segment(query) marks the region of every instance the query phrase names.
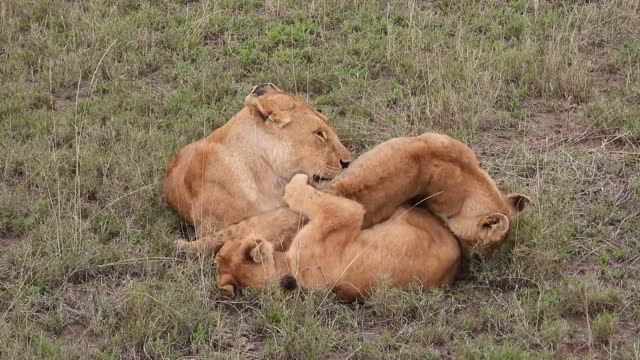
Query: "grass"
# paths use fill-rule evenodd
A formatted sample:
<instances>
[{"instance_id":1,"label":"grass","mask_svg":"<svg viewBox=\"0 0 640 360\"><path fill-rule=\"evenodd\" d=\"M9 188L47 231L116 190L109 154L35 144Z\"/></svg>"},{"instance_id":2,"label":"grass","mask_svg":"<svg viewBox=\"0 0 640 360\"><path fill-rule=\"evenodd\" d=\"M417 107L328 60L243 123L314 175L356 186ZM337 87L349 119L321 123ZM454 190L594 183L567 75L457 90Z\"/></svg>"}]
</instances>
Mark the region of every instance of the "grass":
<instances>
[{"instance_id":1,"label":"grass","mask_svg":"<svg viewBox=\"0 0 640 360\"><path fill-rule=\"evenodd\" d=\"M640 160L640 5L637 0L586 1L338 1L242 0L204 1L38 1L26 5L17 0L0 3L0 336L0 358L159 358L163 357L322 358L458 358L479 359L600 358L637 359L640 355ZM174 243L184 225L163 201L159 190L166 164L178 148L211 132L237 111L253 84L269 81L307 99L330 117L345 144L357 154L385 139L429 131L446 132L470 144L503 188L530 194L534 206L517 223L509 242L489 259L467 258L465 277L449 289L428 291L382 289L363 304L345 305L319 291L284 295L274 289L247 292L232 302L219 296L212 259L177 258Z\"/></svg>"}]
</instances>

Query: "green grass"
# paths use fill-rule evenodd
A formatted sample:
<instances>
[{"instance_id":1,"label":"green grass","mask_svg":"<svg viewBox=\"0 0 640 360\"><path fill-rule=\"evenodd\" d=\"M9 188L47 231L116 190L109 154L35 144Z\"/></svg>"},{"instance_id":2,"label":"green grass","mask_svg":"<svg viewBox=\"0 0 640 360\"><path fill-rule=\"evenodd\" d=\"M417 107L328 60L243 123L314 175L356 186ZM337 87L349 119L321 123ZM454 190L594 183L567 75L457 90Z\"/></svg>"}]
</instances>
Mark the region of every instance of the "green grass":
<instances>
[{"instance_id":1,"label":"green grass","mask_svg":"<svg viewBox=\"0 0 640 360\"><path fill-rule=\"evenodd\" d=\"M599 2L569 1L313 1L39 1L26 5L17 0L0 3L0 284L0 358L175 358L179 357L306 358L450 358L473 359L603 358L636 359L640 356L640 176L640 5L634 0ZM177 257L174 244L183 225L159 194L165 166L178 148L207 134L235 114L253 85L268 81L305 98L329 116L345 144L357 154L390 137L440 130L469 143L502 188L529 194L534 201L527 214L518 221L509 242L489 259L466 258L466 277L451 288L433 291L382 289L363 304L346 305L320 291L284 295L275 289L248 292L232 302L219 296L212 260Z\"/></svg>"}]
</instances>

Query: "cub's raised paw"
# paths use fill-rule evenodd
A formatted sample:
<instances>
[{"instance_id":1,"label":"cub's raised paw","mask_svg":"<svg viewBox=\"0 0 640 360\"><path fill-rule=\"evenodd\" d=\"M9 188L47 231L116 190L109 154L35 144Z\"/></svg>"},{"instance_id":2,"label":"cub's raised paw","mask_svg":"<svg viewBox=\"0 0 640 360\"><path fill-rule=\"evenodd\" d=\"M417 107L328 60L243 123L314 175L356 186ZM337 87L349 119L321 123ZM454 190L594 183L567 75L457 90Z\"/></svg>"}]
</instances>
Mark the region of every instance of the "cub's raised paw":
<instances>
[{"instance_id":1,"label":"cub's raised paw","mask_svg":"<svg viewBox=\"0 0 640 360\"><path fill-rule=\"evenodd\" d=\"M318 192L312 186L304 184L289 183L286 187L283 199L288 206L293 210L300 212L302 212L304 207L311 201L316 197Z\"/></svg>"},{"instance_id":2,"label":"cub's raised paw","mask_svg":"<svg viewBox=\"0 0 640 360\"><path fill-rule=\"evenodd\" d=\"M307 185L290 184L286 187L283 199L288 206L292 209L297 211L301 211L307 201L309 201L313 195L314 190L311 186Z\"/></svg>"},{"instance_id":3,"label":"cub's raised paw","mask_svg":"<svg viewBox=\"0 0 640 360\"><path fill-rule=\"evenodd\" d=\"M304 185L309 183L309 177L305 174L297 174L293 176L289 183L290 184L297 184Z\"/></svg>"}]
</instances>

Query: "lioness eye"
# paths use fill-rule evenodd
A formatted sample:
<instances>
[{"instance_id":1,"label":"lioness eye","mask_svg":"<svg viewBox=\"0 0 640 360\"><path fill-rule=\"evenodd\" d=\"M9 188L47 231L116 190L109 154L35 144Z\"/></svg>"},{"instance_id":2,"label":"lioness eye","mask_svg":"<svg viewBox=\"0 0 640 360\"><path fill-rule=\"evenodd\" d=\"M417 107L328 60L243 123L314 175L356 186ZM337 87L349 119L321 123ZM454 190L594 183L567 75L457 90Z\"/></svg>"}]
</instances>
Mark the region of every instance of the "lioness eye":
<instances>
[{"instance_id":1,"label":"lioness eye","mask_svg":"<svg viewBox=\"0 0 640 360\"><path fill-rule=\"evenodd\" d=\"M324 140L326 140L326 136L324 132L320 130L318 130L313 133L321 139Z\"/></svg>"}]
</instances>

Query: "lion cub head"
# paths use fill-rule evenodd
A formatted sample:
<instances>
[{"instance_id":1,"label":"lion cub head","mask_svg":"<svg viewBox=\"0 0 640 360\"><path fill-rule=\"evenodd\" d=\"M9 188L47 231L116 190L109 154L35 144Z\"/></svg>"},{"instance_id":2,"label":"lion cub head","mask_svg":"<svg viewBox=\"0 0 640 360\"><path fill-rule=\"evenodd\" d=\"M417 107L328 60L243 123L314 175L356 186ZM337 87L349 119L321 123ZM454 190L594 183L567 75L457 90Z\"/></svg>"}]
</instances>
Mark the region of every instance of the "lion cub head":
<instances>
[{"instance_id":1,"label":"lion cub head","mask_svg":"<svg viewBox=\"0 0 640 360\"><path fill-rule=\"evenodd\" d=\"M497 187L494 181L482 168L474 152L465 144L448 136L434 133L422 135L418 137L427 147L429 155L423 167L424 177L429 179L429 194L433 195L427 202L427 206L435 213L443 217L451 230L460 240L463 246L470 249L476 249L486 253L492 252L507 237L510 227L510 220L522 212L531 201L527 196L520 194L503 194Z\"/></svg>"},{"instance_id":2,"label":"lion cub head","mask_svg":"<svg viewBox=\"0 0 640 360\"><path fill-rule=\"evenodd\" d=\"M347 167L351 160L351 154L340 141L334 131L328 124L328 120L325 116L301 99L286 93L269 83L256 86L246 98L245 103L251 114L260 119L263 129L269 136L269 140L273 145L272 151L276 154L274 164L276 172L288 178L297 173L304 173L316 180L330 179L336 176L343 168Z\"/></svg>"},{"instance_id":3,"label":"lion cub head","mask_svg":"<svg viewBox=\"0 0 640 360\"><path fill-rule=\"evenodd\" d=\"M272 244L262 239L254 237L248 237L240 240L227 241L222 247L216 257L217 269L216 268L218 286L224 295L230 297L235 296L237 290L241 288L261 288L277 273L276 254L283 255L285 253L275 253Z\"/></svg>"}]
</instances>

